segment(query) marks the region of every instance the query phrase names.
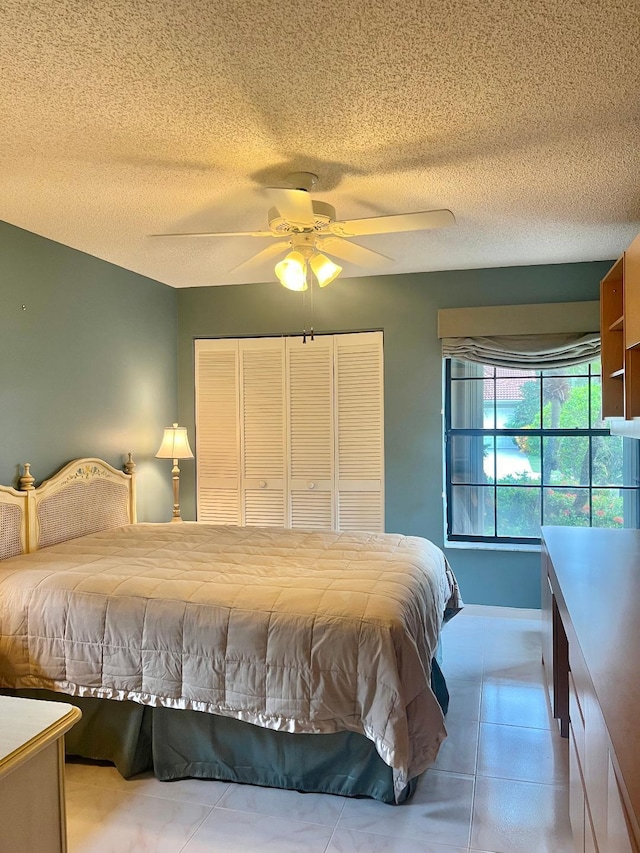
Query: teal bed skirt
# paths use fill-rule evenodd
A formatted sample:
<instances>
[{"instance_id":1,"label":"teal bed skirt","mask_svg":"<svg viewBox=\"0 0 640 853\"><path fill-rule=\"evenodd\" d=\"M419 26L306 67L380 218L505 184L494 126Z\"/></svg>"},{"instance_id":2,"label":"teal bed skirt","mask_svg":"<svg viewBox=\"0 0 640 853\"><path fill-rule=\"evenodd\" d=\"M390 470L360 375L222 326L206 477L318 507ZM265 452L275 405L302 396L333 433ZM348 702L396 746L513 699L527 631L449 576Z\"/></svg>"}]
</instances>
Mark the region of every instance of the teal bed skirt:
<instances>
[{"instance_id":1,"label":"teal bed skirt","mask_svg":"<svg viewBox=\"0 0 640 853\"><path fill-rule=\"evenodd\" d=\"M186 778L203 778L341 795L370 797L389 803L395 803L392 772L379 756L372 742L362 735L350 732L327 734L294 734L269 730L230 718L196 711L144 706L130 701L74 697L43 690L0 690L6 694L72 703L82 710L82 719L65 735L66 755L111 762L126 779L149 769L161 781L173 781ZM446 715L449 697L442 673L435 658L432 663L431 687ZM412 779L404 790L402 800L409 799L418 779Z\"/></svg>"}]
</instances>

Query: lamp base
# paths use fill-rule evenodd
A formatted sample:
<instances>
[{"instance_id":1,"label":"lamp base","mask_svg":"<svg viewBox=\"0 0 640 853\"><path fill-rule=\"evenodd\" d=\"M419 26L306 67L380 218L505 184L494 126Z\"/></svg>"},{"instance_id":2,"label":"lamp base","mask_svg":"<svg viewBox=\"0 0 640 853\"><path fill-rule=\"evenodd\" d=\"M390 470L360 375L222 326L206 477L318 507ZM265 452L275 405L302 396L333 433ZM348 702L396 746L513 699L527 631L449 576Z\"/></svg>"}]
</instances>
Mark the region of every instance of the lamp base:
<instances>
[{"instance_id":1,"label":"lamp base","mask_svg":"<svg viewBox=\"0 0 640 853\"><path fill-rule=\"evenodd\" d=\"M181 516L179 515L177 516L173 516L171 519L171 523L183 523L183 520Z\"/></svg>"}]
</instances>

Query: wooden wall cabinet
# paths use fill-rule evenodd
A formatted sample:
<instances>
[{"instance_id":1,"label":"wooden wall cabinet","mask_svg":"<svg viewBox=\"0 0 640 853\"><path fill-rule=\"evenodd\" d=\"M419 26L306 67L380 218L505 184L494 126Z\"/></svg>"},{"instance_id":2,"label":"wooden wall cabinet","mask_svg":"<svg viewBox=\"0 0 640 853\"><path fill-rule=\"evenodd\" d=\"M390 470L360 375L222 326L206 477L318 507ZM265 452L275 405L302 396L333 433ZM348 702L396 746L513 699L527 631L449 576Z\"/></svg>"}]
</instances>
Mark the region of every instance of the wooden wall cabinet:
<instances>
[{"instance_id":1,"label":"wooden wall cabinet","mask_svg":"<svg viewBox=\"0 0 640 853\"><path fill-rule=\"evenodd\" d=\"M602 416L630 419L640 416L640 234L602 279L600 298L602 358Z\"/></svg>"}]
</instances>

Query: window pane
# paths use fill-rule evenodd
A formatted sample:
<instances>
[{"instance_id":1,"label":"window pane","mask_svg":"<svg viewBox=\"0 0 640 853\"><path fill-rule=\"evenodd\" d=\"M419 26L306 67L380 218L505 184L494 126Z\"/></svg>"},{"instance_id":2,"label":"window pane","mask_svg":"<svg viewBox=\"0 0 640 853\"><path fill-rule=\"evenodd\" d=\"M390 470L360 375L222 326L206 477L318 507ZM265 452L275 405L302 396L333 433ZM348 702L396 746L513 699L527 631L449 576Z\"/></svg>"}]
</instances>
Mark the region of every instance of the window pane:
<instances>
[{"instance_id":1,"label":"window pane","mask_svg":"<svg viewBox=\"0 0 640 853\"><path fill-rule=\"evenodd\" d=\"M493 487L453 486L451 491L452 495L452 534L459 535L495 536L493 501Z\"/></svg>"},{"instance_id":2,"label":"window pane","mask_svg":"<svg viewBox=\"0 0 640 853\"><path fill-rule=\"evenodd\" d=\"M538 482L540 477L540 451L541 441L540 437L525 435L520 436L496 436L496 455L498 482L506 484L526 484Z\"/></svg>"},{"instance_id":3,"label":"window pane","mask_svg":"<svg viewBox=\"0 0 640 853\"><path fill-rule=\"evenodd\" d=\"M541 495L539 488L510 486L497 486L497 531L499 536L518 537L540 537Z\"/></svg>"},{"instance_id":4,"label":"window pane","mask_svg":"<svg viewBox=\"0 0 640 853\"><path fill-rule=\"evenodd\" d=\"M492 382L485 381L483 393L483 423L482 425L484 429L493 429L496 425L496 407L494 399L494 391Z\"/></svg>"},{"instance_id":5,"label":"window pane","mask_svg":"<svg viewBox=\"0 0 640 853\"><path fill-rule=\"evenodd\" d=\"M589 376L590 368L589 362L560 369L546 369L542 371L543 377L568 376ZM593 365L599 364L599 362L592 362L591 372L598 372L593 370Z\"/></svg>"},{"instance_id":6,"label":"window pane","mask_svg":"<svg viewBox=\"0 0 640 853\"><path fill-rule=\"evenodd\" d=\"M593 499L593 504L592 523L594 527L606 527L621 528L625 526L624 511L624 501L620 490L616 489L594 489L592 493Z\"/></svg>"},{"instance_id":7,"label":"window pane","mask_svg":"<svg viewBox=\"0 0 640 853\"><path fill-rule=\"evenodd\" d=\"M602 418L602 404L601 383L600 376L591 378L591 427L600 429L603 428L608 428L608 424Z\"/></svg>"},{"instance_id":8,"label":"window pane","mask_svg":"<svg viewBox=\"0 0 640 853\"><path fill-rule=\"evenodd\" d=\"M488 454L493 448L493 437L454 435L451 439L451 465L450 478L452 483L485 483L485 470L484 465Z\"/></svg>"},{"instance_id":9,"label":"window pane","mask_svg":"<svg viewBox=\"0 0 640 853\"><path fill-rule=\"evenodd\" d=\"M507 379L499 380L502 384L496 389L496 395L499 401L498 412L498 426L511 429L536 429L541 427L540 392L540 379L524 377L517 379Z\"/></svg>"},{"instance_id":10,"label":"window pane","mask_svg":"<svg viewBox=\"0 0 640 853\"><path fill-rule=\"evenodd\" d=\"M571 378L568 380L570 390L568 398L562 407L560 419L560 427L568 429L574 428L589 429L590 416L589 411L591 402L590 399L590 383L588 378Z\"/></svg>"},{"instance_id":11,"label":"window pane","mask_svg":"<svg viewBox=\"0 0 640 853\"><path fill-rule=\"evenodd\" d=\"M485 424L484 400L485 388L485 383L493 380L469 380L451 381L451 428L475 428L492 427L493 423Z\"/></svg>"},{"instance_id":12,"label":"window pane","mask_svg":"<svg viewBox=\"0 0 640 853\"><path fill-rule=\"evenodd\" d=\"M588 489L549 488L544 490L544 524L551 525L576 526L580 527L589 526L590 522L590 516L589 493Z\"/></svg>"},{"instance_id":13,"label":"window pane","mask_svg":"<svg viewBox=\"0 0 640 853\"><path fill-rule=\"evenodd\" d=\"M625 528L637 528L640 523L640 503L638 490L634 488L632 489L623 489L619 490L622 500L623 511L621 514L623 518L623 523Z\"/></svg>"},{"instance_id":14,"label":"window pane","mask_svg":"<svg viewBox=\"0 0 640 853\"><path fill-rule=\"evenodd\" d=\"M592 440L592 479L593 485L600 486L606 485L611 486L630 484L625 482L623 459L623 440L621 436L594 436Z\"/></svg>"},{"instance_id":15,"label":"window pane","mask_svg":"<svg viewBox=\"0 0 640 853\"><path fill-rule=\"evenodd\" d=\"M540 375L538 371L529 369L519 369L500 367L495 367L495 373L496 377L509 378L514 378L527 379L536 378Z\"/></svg>"},{"instance_id":16,"label":"window pane","mask_svg":"<svg viewBox=\"0 0 640 853\"><path fill-rule=\"evenodd\" d=\"M485 436L483 443L483 462L484 480L490 483L494 483L496 478L496 437L492 436Z\"/></svg>"},{"instance_id":17,"label":"window pane","mask_svg":"<svg viewBox=\"0 0 640 853\"><path fill-rule=\"evenodd\" d=\"M482 377L489 368L485 366L455 358L451 358L450 363L451 376L455 379L460 378L466 378L472 376L477 376Z\"/></svg>"},{"instance_id":18,"label":"window pane","mask_svg":"<svg viewBox=\"0 0 640 853\"><path fill-rule=\"evenodd\" d=\"M542 426L546 429L573 428L575 427L588 428L588 382L584 379L572 379L566 376L553 376L543 379L543 411Z\"/></svg>"},{"instance_id":19,"label":"window pane","mask_svg":"<svg viewBox=\"0 0 640 853\"><path fill-rule=\"evenodd\" d=\"M565 485L569 486L589 484L589 436L549 436L543 438L544 466L544 483L552 485Z\"/></svg>"},{"instance_id":20,"label":"window pane","mask_svg":"<svg viewBox=\"0 0 640 853\"><path fill-rule=\"evenodd\" d=\"M538 428L540 423L539 416L540 409L539 400L539 384L537 380L532 382L524 378L505 378L496 380L495 390L496 408L496 428ZM530 395L525 397L526 392Z\"/></svg>"}]
</instances>

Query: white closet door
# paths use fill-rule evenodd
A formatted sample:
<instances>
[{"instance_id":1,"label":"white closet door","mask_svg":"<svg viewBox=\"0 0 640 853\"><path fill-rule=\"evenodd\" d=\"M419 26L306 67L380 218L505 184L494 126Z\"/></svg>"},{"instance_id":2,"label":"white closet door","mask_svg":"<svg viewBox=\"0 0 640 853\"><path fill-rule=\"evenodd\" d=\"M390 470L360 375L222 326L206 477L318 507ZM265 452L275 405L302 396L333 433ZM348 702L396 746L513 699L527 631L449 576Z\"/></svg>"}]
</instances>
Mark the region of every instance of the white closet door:
<instances>
[{"instance_id":1,"label":"white closet door","mask_svg":"<svg viewBox=\"0 0 640 853\"><path fill-rule=\"evenodd\" d=\"M335 336L335 350L336 414L335 418L337 491L337 509L336 528L344 530L384 531L384 500L383 481L384 475L383 394L383 337L381 332Z\"/></svg>"},{"instance_id":2,"label":"white closet door","mask_svg":"<svg viewBox=\"0 0 640 853\"><path fill-rule=\"evenodd\" d=\"M223 524L241 524L240 485L239 373L238 340L196 340L195 345L195 368L197 507L197 520Z\"/></svg>"},{"instance_id":3,"label":"white closet door","mask_svg":"<svg viewBox=\"0 0 640 853\"><path fill-rule=\"evenodd\" d=\"M333 492L334 463L333 424L333 339L329 336L320 336L304 344L302 338L287 338L287 356L289 443L288 449L290 486L289 505L290 510L289 523L295 528L329 529L335 527L335 504Z\"/></svg>"},{"instance_id":4,"label":"white closet door","mask_svg":"<svg viewBox=\"0 0 640 853\"><path fill-rule=\"evenodd\" d=\"M286 468L285 406L285 349L282 339L265 338L240 340L241 432L241 463L242 523L246 525L271 526L286 526L285 496Z\"/></svg>"},{"instance_id":5,"label":"white closet door","mask_svg":"<svg viewBox=\"0 0 640 853\"><path fill-rule=\"evenodd\" d=\"M217 523L384 531L383 353L381 332L349 335L319 336L314 340L290 339L196 340L196 444L198 491L198 519Z\"/></svg>"}]
</instances>

